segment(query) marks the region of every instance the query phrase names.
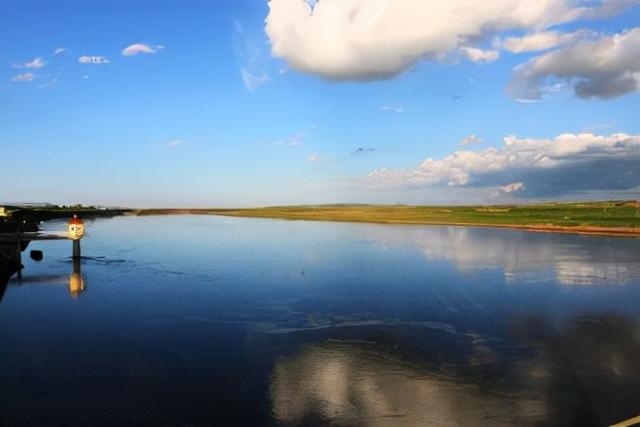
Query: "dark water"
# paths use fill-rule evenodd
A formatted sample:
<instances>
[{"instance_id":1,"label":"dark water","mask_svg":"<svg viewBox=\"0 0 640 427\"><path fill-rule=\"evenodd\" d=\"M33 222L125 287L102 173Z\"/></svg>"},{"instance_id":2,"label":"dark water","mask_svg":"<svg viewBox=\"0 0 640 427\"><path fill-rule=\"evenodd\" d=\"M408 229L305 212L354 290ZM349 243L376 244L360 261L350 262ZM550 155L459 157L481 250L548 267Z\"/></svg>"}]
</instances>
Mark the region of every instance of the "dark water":
<instances>
[{"instance_id":1,"label":"dark water","mask_svg":"<svg viewBox=\"0 0 640 427\"><path fill-rule=\"evenodd\" d=\"M23 282L11 281L0 304L0 426L50 426L125 425L155 426L264 425L468 426L489 425L606 425L640 415L640 239L527 233L519 231L460 227L416 227L242 219L195 216L102 219L88 225L88 236L82 241L84 260L74 274L70 242L33 242L28 249L44 249L45 259L39 264L27 259ZM64 229L63 224L51 223L49 229Z\"/></svg>"}]
</instances>

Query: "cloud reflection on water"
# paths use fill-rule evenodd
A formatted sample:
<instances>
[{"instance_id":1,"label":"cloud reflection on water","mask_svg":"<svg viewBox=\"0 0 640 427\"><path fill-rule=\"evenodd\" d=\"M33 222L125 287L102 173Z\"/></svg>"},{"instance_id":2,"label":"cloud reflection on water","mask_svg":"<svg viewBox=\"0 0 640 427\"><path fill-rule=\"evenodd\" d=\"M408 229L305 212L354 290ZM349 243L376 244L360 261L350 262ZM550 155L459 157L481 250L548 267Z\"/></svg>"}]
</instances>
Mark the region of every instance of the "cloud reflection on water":
<instances>
[{"instance_id":1,"label":"cloud reflection on water","mask_svg":"<svg viewBox=\"0 0 640 427\"><path fill-rule=\"evenodd\" d=\"M360 343L329 341L307 347L294 357L279 360L274 369L271 393L274 415L277 420L288 425L341 425L392 426L396 425L413 426L435 425L440 426L486 424L488 420L491 425L506 426L520 424L524 421L541 420L546 414L546 404L543 400L509 394L488 393L477 385L464 383L460 378L447 378L441 373L426 370L418 364L404 361L397 352L385 350L379 346Z\"/></svg>"},{"instance_id":2,"label":"cloud reflection on water","mask_svg":"<svg viewBox=\"0 0 640 427\"><path fill-rule=\"evenodd\" d=\"M313 343L303 344L294 355L279 358L274 367L270 391L273 414L277 421L286 425L442 426L461 425L509 426L514 425L609 425L639 411L636 387L640 377L637 361L640 356L640 327L628 319L614 316L578 315L565 327L559 328L542 315L513 319L510 329L511 341L469 333L447 334L431 331L426 333L415 330L403 339L402 334L392 333L395 342L383 343L391 330L369 328L366 333L373 339L367 342L354 339L359 334L355 329L341 339L327 338L339 332L303 337ZM426 348L415 348L417 340Z\"/></svg>"},{"instance_id":3,"label":"cloud reflection on water","mask_svg":"<svg viewBox=\"0 0 640 427\"><path fill-rule=\"evenodd\" d=\"M384 244L411 245L423 252L427 260L449 260L461 271L470 271L489 268L502 269L507 283L555 281L563 285L604 285L625 284L640 279L640 246L637 239L543 233L468 227L408 227L401 233L383 228L367 229L368 236ZM505 239L505 233L510 235Z\"/></svg>"}]
</instances>

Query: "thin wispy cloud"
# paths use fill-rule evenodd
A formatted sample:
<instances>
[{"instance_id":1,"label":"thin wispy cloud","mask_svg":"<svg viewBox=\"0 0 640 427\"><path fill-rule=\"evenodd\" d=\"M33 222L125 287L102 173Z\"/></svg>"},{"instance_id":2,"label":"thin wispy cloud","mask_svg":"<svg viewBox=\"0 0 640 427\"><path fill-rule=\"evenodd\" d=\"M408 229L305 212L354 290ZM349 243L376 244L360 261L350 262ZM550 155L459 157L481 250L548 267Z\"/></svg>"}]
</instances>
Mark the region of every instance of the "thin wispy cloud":
<instances>
[{"instance_id":1,"label":"thin wispy cloud","mask_svg":"<svg viewBox=\"0 0 640 427\"><path fill-rule=\"evenodd\" d=\"M480 144L485 143L483 139L474 134L470 134L459 141L460 146L461 145L467 145Z\"/></svg>"},{"instance_id":2,"label":"thin wispy cloud","mask_svg":"<svg viewBox=\"0 0 640 427\"><path fill-rule=\"evenodd\" d=\"M58 47L60 48L55 49L53 53L55 55L59 55L64 53L67 52L67 49L63 47Z\"/></svg>"},{"instance_id":3,"label":"thin wispy cloud","mask_svg":"<svg viewBox=\"0 0 640 427\"><path fill-rule=\"evenodd\" d=\"M376 151L376 149L372 147L358 147L349 154L354 155L363 155L370 154Z\"/></svg>"},{"instance_id":4,"label":"thin wispy cloud","mask_svg":"<svg viewBox=\"0 0 640 427\"><path fill-rule=\"evenodd\" d=\"M241 68L240 71L241 78L244 85L250 92L256 89L260 86L268 82L269 81L269 77L267 73L259 74L254 74L245 68Z\"/></svg>"},{"instance_id":5,"label":"thin wispy cloud","mask_svg":"<svg viewBox=\"0 0 640 427\"><path fill-rule=\"evenodd\" d=\"M233 46L239 65L239 73L246 90L253 91L266 83L270 80L268 69L269 56L263 34L251 35L239 20L233 20Z\"/></svg>"},{"instance_id":6,"label":"thin wispy cloud","mask_svg":"<svg viewBox=\"0 0 640 427\"><path fill-rule=\"evenodd\" d=\"M19 64L12 64L13 69L14 68L25 68L38 69L42 68L47 65L47 62L40 57L37 57L32 60L25 63Z\"/></svg>"},{"instance_id":7,"label":"thin wispy cloud","mask_svg":"<svg viewBox=\"0 0 640 427\"><path fill-rule=\"evenodd\" d=\"M334 159L330 156L324 155L316 153L312 153L307 157L307 161L312 162L321 162L328 161Z\"/></svg>"},{"instance_id":8,"label":"thin wispy cloud","mask_svg":"<svg viewBox=\"0 0 640 427\"><path fill-rule=\"evenodd\" d=\"M120 53L124 56L129 56L127 57L134 56L140 54L151 54L156 53L165 47L162 45L152 45L141 43L134 43L124 48Z\"/></svg>"},{"instance_id":9,"label":"thin wispy cloud","mask_svg":"<svg viewBox=\"0 0 640 427\"><path fill-rule=\"evenodd\" d=\"M58 82L59 79L57 78L54 78L47 80L38 86L38 88L42 89L49 88L55 86Z\"/></svg>"},{"instance_id":10,"label":"thin wispy cloud","mask_svg":"<svg viewBox=\"0 0 640 427\"><path fill-rule=\"evenodd\" d=\"M307 131L303 131L295 134L289 137L274 142L274 145L299 146L304 145L304 140L308 133Z\"/></svg>"},{"instance_id":11,"label":"thin wispy cloud","mask_svg":"<svg viewBox=\"0 0 640 427\"><path fill-rule=\"evenodd\" d=\"M397 113L402 113L406 110L402 107L398 106L390 106L386 105L388 106L383 106L379 107L379 109L380 111Z\"/></svg>"},{"instance_id":12,"label":"thin wispy cloud","mask_svg":"<svg viewBox=\"0 0 640 427\"><path fill-rule=\"evenodd\" d=\"M19 74L15 76L10 80L13 82L30 82L34 80L35 76L34 74L30 72L26 72L26 73Z\"/></svg>"},{"instance_id":13,"label":"thin wispy cloud","mask_svg":"<svg viewBox=\"0 0 640 427\"><path fill-rule=\"evenodd\" d=\"M106 57L102 56L90 56L86 55L84 56L80 56L77 61L81 64L108 64L111 62Z\"/></svg>"},{"instance_id":14,"label":"thin wispy cloud","mask_svg":"<svg viewBox=\"0 0 640 427\"><path fill-rule=\"evenodd\" d=\"M185 143L184 140L180 139L175 139L166 143L166 146L169 148L175 148Z\"/></svg>"},{"instance_id":15,"label":"thin wispy cloud","mask_svg":"<svg viewBox=\"0 0 640 427\"><path fill-rule=\"evenodd\" d=\"M531 104L540 103L541 101L541 99L523 99L515 98L514 101L518 103L525 104Z\"/></svg>"}]
</instances>

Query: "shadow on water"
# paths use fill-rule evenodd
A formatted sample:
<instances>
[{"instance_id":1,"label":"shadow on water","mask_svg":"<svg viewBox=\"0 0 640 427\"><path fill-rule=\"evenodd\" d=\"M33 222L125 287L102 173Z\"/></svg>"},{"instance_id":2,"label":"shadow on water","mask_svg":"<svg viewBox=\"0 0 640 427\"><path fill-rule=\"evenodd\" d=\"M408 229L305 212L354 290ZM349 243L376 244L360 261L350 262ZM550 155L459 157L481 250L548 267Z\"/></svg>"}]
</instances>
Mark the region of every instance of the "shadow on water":
<instances>
[{"instance_id":1,"label":"shadow on water","mask_svg":"<svg viewBox=\"0 0 640 427\"><path fill-rule=\"evenodd\" d=\"M640 380L640 329L637 324L621 316L609 315L582 315L573 319L565 331L559 331L550 326L543 318L535 317L512 323L513 333L522 336L538 349L538 356L531 365L555 413L558 417L559 425L609 425L640 413L640 399L637 393L637 387Z\"/></svg>"},{"instance_id":2,"label":"shadow on water","mask_svg":"<svg viewBox=\"0 0 640 427\"><path fill-rule=\"evenodd\" d=\"M86 291L86 286L85 279L82 273L82 263L85 258L71 259L72 269L70 276L47 275L25 278L20 277L17 281L18 285L48 284L52 284L64 282L68 283L68 289L72 298L76 298L82 293ZM11 255L10 251L6 250L0 253L0 302L1 302L12 277L23 268L16 259L17 257Z\"/></svg>"},{"instance_id":3,"label":"shadow on water","mask_svg":"<svg viewBox=\"0 0 640 427\"><path fill-rule=\"evenodd\" d=\"M10 270L11 269L5 269L1 267L0 268L0 303L2 300L8 284L8 282L11 277L15 272Z\"/></svg>"},{"instance_id":4,"label":"shadow on water","mask_svg":"<svg viewBox=\"0 0 640 427\"><path fill-rule=\"evenodd\" d=\"M14 245L0 245L0 302L1 302L9 281L11 277L19 271L21 267L20 263L18 262L17 249Z\"/></svg>"}]
</instances>

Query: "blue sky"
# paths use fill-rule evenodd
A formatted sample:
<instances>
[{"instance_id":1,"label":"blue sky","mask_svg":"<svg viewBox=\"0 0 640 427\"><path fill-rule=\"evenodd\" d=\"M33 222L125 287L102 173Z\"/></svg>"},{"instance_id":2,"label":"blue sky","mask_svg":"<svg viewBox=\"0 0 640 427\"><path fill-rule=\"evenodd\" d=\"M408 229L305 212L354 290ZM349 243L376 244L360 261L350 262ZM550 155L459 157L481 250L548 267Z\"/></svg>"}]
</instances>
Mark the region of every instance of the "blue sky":
<instances>
[{"instance_id":1,"label":"blue sky","mask_svg":"<svg viewBox=\"0 0 640 427\"><path fill-rule=\"evenodd\" d=\"M465 39L464 45L442 48L428 43L435 35L424 35L414 60L389 70L384 61L407 45L378 47L380 36L366 39L369 49L334 52L315 39L298 40L294 33L275 27L265 32L265 20L296 20L284 8L296 0L275 0L269 8L266 1L246 0L230 2L66 1L0 0L0 157L0 202L90 203L133 206L244 206L285 204L351 202L398 203L453 203L632 197L640 186L640 171L633 161L640 152L639 88L626 86L622 93L592 87L589 97L579 96L575 87L581 80L598 78L579 69L545 74L541 97L528 91L524 100L509 92L515 68L549 53L576 59L582 45L589 51L602 47L609 37L628 34L625 50L640 54L640 46L631 35L640 22L640 7L625 8L597 19L576 19L542 27L538 23L501 28ZM500 40L548 31L569 35L578 30L590 30L588 37L543 50L514 53L500 46ZM542 169L529 163L502 163L490 153L505 154L503 137L518 137L513 147L522 147L527 139L536 140L536 149L553 160ZM332 26L322 14L338 0L324 0L316 4L317 24L303 31ZM498 59L475 61L464 56L467 48L499 53ZM633 59L606 75L640 76ZM563 177L593 167L593 185ZM427 158L439 162L462 151L476 153L469 161L455 160L424 164ZM123 56L124 49L136 43L156 52ZM350 29L335 31L339 44L351 46ZM603 185L609 167L624 171ZM108 63L83 63L83 56L107 58ZM395 32L404 25L377 17ZM367 16L356 1L347 0L361 16ZM561 134L574 134L574 139L558 141ZM528 76L545 71L531 66ZM459 143L474 134L474 144ZM455 40L468 35L462 27ZM313 51L324 52L313 62ZM543 189L535 184L548 179Z\"/></svg>"}]
</instances>

